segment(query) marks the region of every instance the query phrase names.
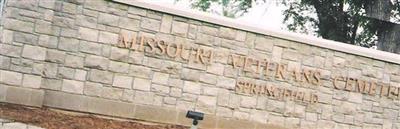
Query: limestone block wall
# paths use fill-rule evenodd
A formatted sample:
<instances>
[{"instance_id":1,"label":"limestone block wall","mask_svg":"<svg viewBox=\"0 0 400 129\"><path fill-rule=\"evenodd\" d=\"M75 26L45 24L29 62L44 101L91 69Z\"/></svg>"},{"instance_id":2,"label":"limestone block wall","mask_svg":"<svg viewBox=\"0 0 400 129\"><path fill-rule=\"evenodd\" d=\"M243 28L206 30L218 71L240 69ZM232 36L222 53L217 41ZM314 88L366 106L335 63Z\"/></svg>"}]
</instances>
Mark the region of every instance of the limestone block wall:
<instances>
[{"instance_id":1,"label":"limestone block wall","mask_svg":"<svg viewBox=\"0 0 400 129\"><path fill-rule=\"evenodd\" d=\"M393 129L400 128L399 115L400 59L398 55L377 51L325 40L298 36L288 33L270 31L235 23L229 20L200 14L180 11L171 8L148 4L138 1L120 0L7 0L1 20L0 65L0 102L14 103L32 106L57 108L61 109L157 122L188 125L192 122L184 117L187 110L200 111L206 113L205 120L200 122L200 126L206 128L334 128L375 128Z\"/></svg>"}]
</instances>

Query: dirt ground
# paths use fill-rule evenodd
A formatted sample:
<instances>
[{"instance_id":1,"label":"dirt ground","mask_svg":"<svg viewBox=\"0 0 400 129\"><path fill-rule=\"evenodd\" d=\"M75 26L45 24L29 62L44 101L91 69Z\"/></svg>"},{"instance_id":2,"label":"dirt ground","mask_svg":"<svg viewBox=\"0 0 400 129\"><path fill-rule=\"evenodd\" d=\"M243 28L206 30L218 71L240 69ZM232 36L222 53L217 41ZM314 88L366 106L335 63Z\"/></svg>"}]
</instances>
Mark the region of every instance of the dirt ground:
<instances>
[{"instance_id":1,"label":"dirt ground","mask_svg":"<svg viewBox=\"0 0 400 129\"><path fill-rule=\"evenodd\" d=\"M145 124L137 122L127 121L122 121L110 119L102 118L92 115L78 115L66 114L45 108L34 108L17 105L10 104L0 103L0 118L14 120L18 122L26 123L48 129L187 129L188 127L181 126L177 125Z\"/></svg>"}]
</instances>

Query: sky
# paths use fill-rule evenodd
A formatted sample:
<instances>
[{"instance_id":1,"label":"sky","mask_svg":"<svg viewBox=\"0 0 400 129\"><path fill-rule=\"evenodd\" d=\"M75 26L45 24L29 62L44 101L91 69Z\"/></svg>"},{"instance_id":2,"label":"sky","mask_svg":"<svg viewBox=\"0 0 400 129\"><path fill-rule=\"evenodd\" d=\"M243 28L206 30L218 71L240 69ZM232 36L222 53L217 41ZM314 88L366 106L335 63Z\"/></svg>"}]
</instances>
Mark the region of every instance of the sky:
<instances>
[{"instance_id":1,"label":"sky","mask_svg":"<svg viewBox=\"0 0 400 129\"><path fill-rule=\"evenodd\" d=\"M282 22L283 18L284 18L282 12L285 8L281 6L279 6L274 2L269 2L261 4L257 4L250 9L248 13L244 14L243 16L236 19L238 23L239 22L262 28L276 30L281 30L286 27L285 26ZM193 11L190 6L190 1L188 0L180 0L177 2L174 0L148 0L145 2L162 5L163 6L174 7L182 10ZM218 14L213 14L216 15Z\"/></svg>"}]
</instances>

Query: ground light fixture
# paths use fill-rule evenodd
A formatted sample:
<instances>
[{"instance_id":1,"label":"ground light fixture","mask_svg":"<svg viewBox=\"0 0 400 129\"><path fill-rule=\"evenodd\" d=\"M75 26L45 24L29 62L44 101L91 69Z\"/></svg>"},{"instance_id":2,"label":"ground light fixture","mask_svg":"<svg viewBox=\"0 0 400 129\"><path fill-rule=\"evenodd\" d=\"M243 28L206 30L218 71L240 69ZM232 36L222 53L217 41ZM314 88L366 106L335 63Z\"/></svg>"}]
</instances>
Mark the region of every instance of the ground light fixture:
<instances>
[{"instance_id":1,"label":"ground light fixture","mask_svg":"<svg viewBox=\"0 0 400 129\"><path fill-rule=\"evenodd\" d=\"M192 111L188 111L186 115L187 118L189 118L193 119L192 125L190 129L197 129L198 127L197 128L198 122L199 120L203 120L204 114L204 113Z\"/></svg>"}]
</instances>

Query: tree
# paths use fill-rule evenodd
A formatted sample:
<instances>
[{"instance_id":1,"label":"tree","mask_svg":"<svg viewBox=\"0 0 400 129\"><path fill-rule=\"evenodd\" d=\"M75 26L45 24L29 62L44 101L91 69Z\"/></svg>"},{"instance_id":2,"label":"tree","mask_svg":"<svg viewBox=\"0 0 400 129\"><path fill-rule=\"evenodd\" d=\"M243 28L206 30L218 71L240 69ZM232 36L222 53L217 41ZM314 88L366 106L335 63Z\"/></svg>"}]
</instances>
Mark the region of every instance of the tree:
<instances>
[{"instance_id":1,"label":"tree","mask_svg":"<svg viewBox=\"0 0 400 129\"><path fill-rule=\"evenodd\" d=\"M248 0L242 0L244 1L238 0L194 0L194 1L191 6L205 12L210 12L215 14L224 15L222 16L233 18L241 16L245 13L249 11L247 10L252 7L252 1ZM210 7L214 6L212 5L217 6L216 9Z\"/></svg>"},{"instance_id":2,"label":"tree","mask_svg":"<svg viewBox=\"0 0 400 129\"><path fill-rule=\"evenodd\" d=\"M366 47L371 47L377 43L378 49L396 53L400 53L399 39L400 35L399 26L387 21L400 21L400 2L397 0L308 0L288 1L284 0L279 3L288 8L283 11L284 17L283 21L289 31L304 33L314 30L316 35L323 38ZM265 2L269 0L258 0L254 1L250 0L192 0L193 2L192 7L198 9L205 11L209 10L212 4L215 4L225 6L230 4L228 3L241 3L235 5L244 12L246 12L253 6L256 1Z\"/></svg>"},{"instance_id":3,"label":"tree","mask_svg":"<svg viewBox=\"0 0 400 129\"><path fill-rule=\"evenodd\" d=\"M378 36L378 42L377 46L379 50L382 50L396 53L400 54L400 25L390 22L392 18L392 21L397 21L397 23L400 19L399 17L399 13L400 3L396 0L397 1L383 0L372 0L366 2L366 11L367 17L373 18L372 19L373 23L369 26L374 30L375 30Z\"/></svg>"}]
</instances>

